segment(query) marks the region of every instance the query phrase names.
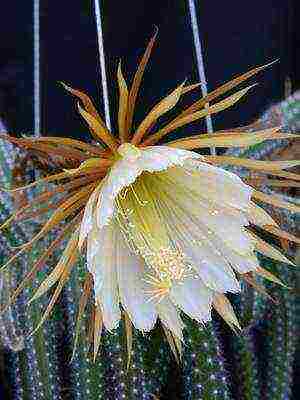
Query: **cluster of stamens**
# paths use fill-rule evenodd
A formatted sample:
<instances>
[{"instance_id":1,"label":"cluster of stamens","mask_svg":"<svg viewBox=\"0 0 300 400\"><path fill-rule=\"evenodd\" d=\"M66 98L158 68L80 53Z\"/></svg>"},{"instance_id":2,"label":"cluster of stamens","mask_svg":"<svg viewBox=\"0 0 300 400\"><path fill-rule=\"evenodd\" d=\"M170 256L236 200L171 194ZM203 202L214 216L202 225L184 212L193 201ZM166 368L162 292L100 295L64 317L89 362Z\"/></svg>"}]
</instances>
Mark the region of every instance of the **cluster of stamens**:
<instances>
[{"instance_id":1,"label":"cluster of stamens","mask_svg":"<svg viewBox=\"0 0 300 400\"><path fill-rule=\"evenodd\" d=\"M158 276L162 279L170 278L172 280L177 281L181 281L183 278L186 270L186 266L185 255L179 250L172 249L170 246L165 248L160 248L158 252L153 253L149 255L145 261L150 267L154 268Z\"/></svg>"},{"instance_id":2,"label":"cluster of stamens","mask_svg":"<svg viewBox=\"0 0 300 400\"><path fill-rule=\"evenodd\" d=\"M159 302L164 296L168 294L173 284L183 282L186 277L192 275L192 267L188 262L184 253L180 250L169 247L161 248L157 251L147 255L145 259L146 264L154 271L154 275L150 273L146 275L145 281L152 286L147 292L151 296L149 300L153 300L158 299Z\"/></svg>"}]
</instances>

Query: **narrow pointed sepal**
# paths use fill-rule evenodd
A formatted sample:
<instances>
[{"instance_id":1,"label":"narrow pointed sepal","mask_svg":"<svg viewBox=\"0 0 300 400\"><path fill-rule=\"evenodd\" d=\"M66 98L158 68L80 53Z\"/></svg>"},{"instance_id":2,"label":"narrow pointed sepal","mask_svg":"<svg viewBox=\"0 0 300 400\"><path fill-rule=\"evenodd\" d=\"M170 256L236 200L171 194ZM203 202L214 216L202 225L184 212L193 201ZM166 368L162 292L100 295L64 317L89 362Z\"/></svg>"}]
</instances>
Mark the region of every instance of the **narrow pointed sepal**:
<instances>
[{"instance_id":1,"label":"narrow pointed sepal","mask_svg":"<svg viewBox=\"0 0 300 400\"><path fill-rule=\"evenodd\" d=\"M101 342L102 331L103 327L103 320L101 308L99 304L95 304L94 321L94 335L93 342L94 346L93 355L93 361L96 362L96 360L99 350Z\"/></svg>"},{"instance_id":2,"label":"narrow pointed sepal","mask_svg":"<svg viewBox=\"0 0 300 400\"><path fill-rule=\"evenodd\" d=\"M230 302L225 295L221 294L215 294L213 301L213 306L214 308L220 315L231 328L235 333L239 334L242 330L242 329L236 316L233 308Z\"/></svg>"},{"instance_id":3,"label":"narrow pointed sepal","mask_svg":"<svg viewBox=\"0 0 300 400\"><path fill-rule=\"evenodd\" d=\"M130 319L127 313L125 312L124 311L125 330L126 335L127 355L127 370L129 369L131 361L132 350L133 346L133 327Z\"/></svg>"}]
</instances>

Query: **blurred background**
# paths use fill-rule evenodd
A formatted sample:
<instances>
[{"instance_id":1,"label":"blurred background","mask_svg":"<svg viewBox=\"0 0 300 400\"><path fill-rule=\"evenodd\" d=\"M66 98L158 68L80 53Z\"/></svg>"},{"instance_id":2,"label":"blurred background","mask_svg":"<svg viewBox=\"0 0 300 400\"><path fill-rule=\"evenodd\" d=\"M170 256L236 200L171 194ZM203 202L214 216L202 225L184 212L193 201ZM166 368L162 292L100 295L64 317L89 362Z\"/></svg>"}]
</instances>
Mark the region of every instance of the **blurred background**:
<instances>
[{"instance_id":1,"label":"blurred background","mask_svg":"<svg viewBox=\"0 0 300 400\"><path fill-rule=\"evenodd\" d=\"M214 127L219 128L231 127L252 122L270 103L283 99L286 94L297 89L300 84L300 63L297 51L300 45L299 32L300 4L298 0L254 0L247 2L208 0L194 0L203 50L205 66L209 90L257 65L261 65L276 59L280 61L254 79L259 85L242 104L214 119ZM156 25L159 29L159 37L145 79L142 92L144 112L159 98L184 79L194 82L199 80L188 0L159 0L147 1L137 0L123 1L111 0L101 2L104 42L107 68L109 96L112 110L116 109L116 85L115 78L118 59L122 58L127 79L132 77L138 61ZM40 2L40 49L41 81L41 130L43 135L84 135L86 129L74 110L74 102L62 89L57 81L64 81L72 86L87 90L102 109L102 92L94 9L94 2L90 0L58 1ZM0 28L0 116L7 124L9 129L17 133L30 133L33 129L33 1L10 0L2 13Z\"/></svg>"},{"instance_id":2,"label":"blurred background","mask_svg":"<svg viewBox=\"0 0 300 400\"><path fill-rule=\"evenodd\" d=\"M188 0L103 0L101 4L103 39L112 126L115 127L117 104L116 70L118 61L122 58L124 75L130 81L146 45L157 26L159 30L158 39L146 73L139 102L138 120L160 99L187 77L189 83L199 82L199 77L190 6L194 5L209 91L254 67L279 59L272 67L259 74L252 82L260 83L237 106L213 118L213 128L217 130L249 124L263 115L269 120L280 120L288 129L297 130L300 126L300 60L300 0L254 0L250 1ZM183 375L163 349L157 357L158 365L152 370L152 388L159 388L160 400L199 399L195 388L210 382L205 399L261 400L261 392L265 399L297 399L299 381L299 360L294 357L295 347L299 345L297 325L293 318L300 305L295 299L294 293L281 295L288 312L283 316L265 301L255 312L267 323L258 323L251 338L235 339L226 329L220 341L225 348L224 358L219 346L219 325L209 327L205 338L194 328L190 348L209 355L199 362L204 374L198 379L185 367ZM58 82L62 81L91 95L99 109L104 112L103 96L94 1L90 0L40 1L40 131L41 135L69 136L88 139L87 128L76 113L74 99L66 93ZM72 344L77 301L80 290L77 275L66 290L51 322L47 323L37 339L25 343L26 350L16 353L6 349L0 352L0 397L4 399L37 400L47 399L117 400L109 390L115 383L99 361L96 367L86 361L85 348L80 343L77 361L70 366L69 360ZM11 0L2 7L0 29L0 132L5 128L14 135L34 133L34 2ZM118 336L104 342L104 362L116 366L120 356ZM2 172L14 162L10 147L1 147L0 158ZM140 360L150 351L141 338L136 353ZM294 158L300 155L298 147L284 148L284 156ZM181 387L189 388L193 379L194 395L181 394ZM36 322L41 310L37 308L38 312L30 312L29 325ZM261 153L273 160L273 150L263 148ZM135 387L131 380L128 385L129 390L136 387L144 393L140 381ZM196 124L197 132L206 130L205 122ZM144 364L136 362L137 375L144 370ZM24 312L25 301L22 297L19 313ZM248 300L244 298L239 306L241 311ZM151 399L133 395L127 399ZM199 97L200 93L196 91L189 98ZM292 220L284 217L288 228ZM163 363L169 366L167 372L162 369ZM249 156L259 158L254 150ZM107 393L97 384L101 381ZM21 325L28 327L21 316ZM156 382L161 372L161 383ZM0 249L7 247L5 240ZM208 343L207 347L201 347L201 343ZM123 382L118 375L117 383Z\"/></svg>"}]
</instances>

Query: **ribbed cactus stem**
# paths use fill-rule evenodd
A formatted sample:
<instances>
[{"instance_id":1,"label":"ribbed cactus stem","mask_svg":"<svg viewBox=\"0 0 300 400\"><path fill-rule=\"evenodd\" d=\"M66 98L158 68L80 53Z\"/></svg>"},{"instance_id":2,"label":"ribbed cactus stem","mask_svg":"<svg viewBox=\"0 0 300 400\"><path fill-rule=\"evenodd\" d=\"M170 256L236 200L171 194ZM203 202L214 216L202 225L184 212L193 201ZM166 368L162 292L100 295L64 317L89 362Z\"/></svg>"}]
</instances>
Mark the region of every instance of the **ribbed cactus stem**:
<instances>
[{"instance_id":1,"label":"ribbed cactus stem","mask_svg":"<svg viewBox=\"0 0 300 400\"><path fill-rule=\"evenodd\" d=\"M289 399L291 395L291 382L293 367L295 348L297 340L296 320L295 294L286 289L273 288L272 293L279 302L278 306L272 307L272 311L269 318L266 322L268 334L264 336L264 345L266 365L265 366L265 384L263 388L264 398L280 400L285 399ZM277 274L287 285L293 287L295 280L295 271L288 269L285 265L278 263L272 263L268 260L264 260L263 263L266 268L272 268Z\"/></svg>"},{"instance_id":2,"label":"ribbed cactus stem","mask_svg":"<svg viewBox=\"0 0 300 400\"><path fill-rule=\"evenodd\" d=\"M234 296L235 309L239 317L240 323L245 332L240 335L230 335L230 351L232 355L232 360L231 365L233 372L233 378L236 385L236 390L235 397L238 399L253 400L261 400L261 383L259 373L258 357L257 356L258 349L256 348L255 335L257 335L259 327L259 322L253 318L253 307L255 294L253 290L244 285L242 287L242 292L239 298Z\"/></svg>"},{"instance_id":3,"label":"ribbed cactus stem","mask_svg":"<svg viewBox=\"0 0 300 400\"><path fill-rule=\"evenodd\" d=\"M185 394L183 399L190 400L200 400L219 399L226 400L231 398L228 386L227 376L220 342L216 333L216 327L211 323L204 327L186 319L186 342L185 351L183 357L183 374Z\"/></svg>"},{"instance_id":4,"label":"ribbed cactus stem","mask_svg":"<svg viewBox=\"0 0 300 400\"><path fill-rule=\"evenodd\" d=\"M103 350L101 345L100 352L94 364L89 353L88 345L86 339L86 325L87 315L84 316L81 327L81 336L73 360L71 361L74 343L76 319L77 321L78 304L81 293L83 280L81 275L83 266L82 260L73 270L69 281L65 287L63 295L63 311L66 323L65 328L66 339L65 344L68 347L64 350L67 355L68 370L71 389L75 399L96 399L98 400L105 399L104 390L104 365L106 360L103 359Z\"/></svg>"}]
</instances>

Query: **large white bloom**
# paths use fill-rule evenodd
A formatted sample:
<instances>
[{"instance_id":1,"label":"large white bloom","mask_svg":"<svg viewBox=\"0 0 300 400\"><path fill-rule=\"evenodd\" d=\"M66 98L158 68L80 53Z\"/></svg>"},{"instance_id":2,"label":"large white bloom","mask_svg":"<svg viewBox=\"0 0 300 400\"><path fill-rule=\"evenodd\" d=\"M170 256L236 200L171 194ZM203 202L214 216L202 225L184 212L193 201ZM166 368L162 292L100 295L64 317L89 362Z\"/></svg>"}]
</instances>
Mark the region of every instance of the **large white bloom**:
<instances>
[{"instance_id":1,"label":"large white bloom","mask_svg":"<svg viewBox=\"0 0 300 400\"><path fill-rule=\"evenodd\" d=\"M294 264L255 233L256 226L282 239L300 243L297 237L280 229L279 225L261 208L254 203L258 201L299 213L299 206L251 188L237 176L210 164L239 166L281 178L272 183L278 186L294 186L299 176L284 170L299 165L299 160L281 161L265 161L220 155L203 157L190 150L214 147L246 147L271 140L296 138L300 135L283 133L277 127L251 132L243 130L190 136L169 142L168 134L206 116L222 111L238 102L253 86L247 87L217 101L219 97L268 66L257 67L223 85L181 110L162 127L157 124L160 118L175 108L182 97L199 86L182 83L154 105L137 127L133 124L140 84L155 41L156 33L150 41L135 73L132 84L128 86L119 63L117 74L119 92L118 129L113 133L108 129L89 96L77 89L64 85L65 89L79 100L78 111L85 120L96 143L88 144L75 139L51 137L33 138L18 138L0 133L0 137L37 156L43 166L53 165L57 172L22 187L12 188L11 192L26 190L31 187L55 182L53 189L48 187L24 204L17 210L0 226L0 231L14 221L47 215L47 221L29 242L23 244L1 268L1 272L55 227L61 231L35 263L11 295L12 302L63 241L65 237L71 235L59 261L37 289L30 301L36 300L56 284L56 288L35 332L46 320L78 260L80 252L86 244L88 272L85 276L75 332L75 348L79 336L81 319L94 289L96 303L93 314L94 360L98 353L103 322L108 330L117 327L120 318L124 316L129 356L132 340L131 321L138 330L150 331L159 317L171 347L180 352L183 324L179 314L183 312L201 323L210 320L212 306L233 329L240 327L231 305L224 293L240 291L239 278L261 291L265 290L256 283L256 274L279 284L284 285L275 275L259 266L254 254L254 249L266 256L287 264ZM251 180L249 184L256 188L257 182ZM164 139L165 146L155 146ZM54 210L48 219L48 209ZM252 229L246 230L250 220Z\"/></svg>"},{"instance_id":2,"label":"large white bloom","mask_svg":"<svg viewBox=\"0 0 300 400\"><path fill-rule=\"evenodd\" d=\"M95 299L102 307L104 324L109 331L117 326L121 316L120 306L126 310L135 327L143 331L152 330L157 318L178 337L182 337L182 322L180 318L180 310L200 322L211 320L211 310L214 300L220 293L241 291L236 273L245 273L256 269L257 263L254 253L254 243L244 228L247 224L252 190L236 175L206 163L203 157L194 152L160 146L139 149L130 144L123 144L117 149L121 159L116 161L105 179L89 199L81 225L80 244L87 240L87 256L88 268L94 278Z\"/></svg>"}]
</instances>

